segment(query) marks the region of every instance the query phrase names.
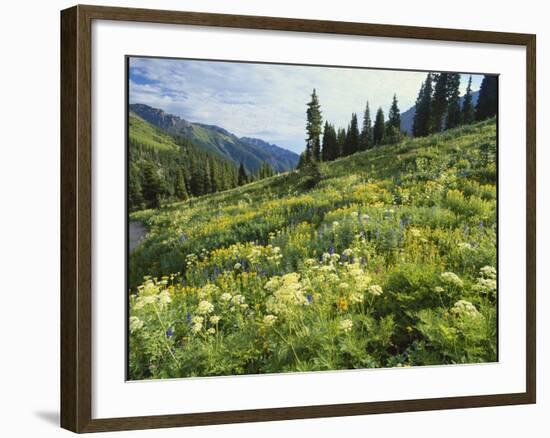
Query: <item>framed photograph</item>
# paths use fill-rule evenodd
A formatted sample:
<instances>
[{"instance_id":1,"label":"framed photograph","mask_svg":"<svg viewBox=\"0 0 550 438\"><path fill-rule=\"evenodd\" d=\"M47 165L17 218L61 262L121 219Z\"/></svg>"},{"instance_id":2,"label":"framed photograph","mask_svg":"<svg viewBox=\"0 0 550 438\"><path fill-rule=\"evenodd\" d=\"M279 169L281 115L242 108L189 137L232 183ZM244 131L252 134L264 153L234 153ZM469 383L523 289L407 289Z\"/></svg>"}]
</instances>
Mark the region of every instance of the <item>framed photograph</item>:
<instances>
[{"instance_id":1,"label":"framed photograph","mask_svg":"<svg viewBox=\"0 0 550 438\"><path fill-rule=\"evenodd\" d=\"M88 6L76 6L61 12L61 424L75 433L536 403L535 275L535 35L511 33Z\"/></svg>"}]
</instances>

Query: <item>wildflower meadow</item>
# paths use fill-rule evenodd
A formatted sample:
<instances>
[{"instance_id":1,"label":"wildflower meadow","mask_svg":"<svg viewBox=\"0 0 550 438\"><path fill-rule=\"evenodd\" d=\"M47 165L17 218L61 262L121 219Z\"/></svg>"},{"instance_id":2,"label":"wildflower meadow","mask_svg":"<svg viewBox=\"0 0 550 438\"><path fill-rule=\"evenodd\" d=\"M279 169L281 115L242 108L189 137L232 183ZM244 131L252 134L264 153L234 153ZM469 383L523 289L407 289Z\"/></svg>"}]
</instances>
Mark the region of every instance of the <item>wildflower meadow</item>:
<instances>
[{"instance_id":1,"label":"wildflower meadow","mask_svg":"<svg viewBox=\"0 0 550 438\"><path fill-rule=\"evenodd\" d=\"M129 220L143 224L147 232L129 258L129 378L133 380L168 378L478 363L497 361L497 252L496 121L492 119L423 137L405 137L396 142L303 169L274 175L234 188L130 213Z\"/></svg>"}]
</instances>

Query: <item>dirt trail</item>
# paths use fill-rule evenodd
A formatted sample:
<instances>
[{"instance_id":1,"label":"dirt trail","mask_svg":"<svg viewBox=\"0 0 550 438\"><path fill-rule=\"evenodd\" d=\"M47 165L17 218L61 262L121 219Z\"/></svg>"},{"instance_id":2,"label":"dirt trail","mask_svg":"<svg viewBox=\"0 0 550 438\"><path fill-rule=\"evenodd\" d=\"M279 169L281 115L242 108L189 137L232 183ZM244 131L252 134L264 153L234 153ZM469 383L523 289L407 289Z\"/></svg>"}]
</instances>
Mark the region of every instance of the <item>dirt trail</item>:
<instances>
[{"instance_id":1,"label":"dirt trail","mask_svg":"<svg viewBox=\"0 0 550 438\"><path fill-rule=\"evenodd\" d=\"M129 249L130 253L134 251L137 247L145 235L147 231L146 227L140 222L130 221L129 224Z\"/></svg>"}]
</instances>

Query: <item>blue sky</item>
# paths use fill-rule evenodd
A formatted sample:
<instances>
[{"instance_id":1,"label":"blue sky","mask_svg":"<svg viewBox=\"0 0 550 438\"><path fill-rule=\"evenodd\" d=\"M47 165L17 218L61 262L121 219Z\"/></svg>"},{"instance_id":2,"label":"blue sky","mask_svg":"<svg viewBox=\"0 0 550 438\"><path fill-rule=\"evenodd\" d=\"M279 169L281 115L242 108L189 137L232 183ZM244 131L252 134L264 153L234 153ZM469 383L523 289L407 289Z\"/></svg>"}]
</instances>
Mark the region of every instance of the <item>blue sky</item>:
<instances>
[{"instance_id":1,"label":"blue sky","mask_svg":"<svg viewBox=\"0 0 550 438\"><path fill-rule=\"evenodd\" d=\"M150 58L131 58L129 73L129 103L143 103L179 116L191 122L198 122L220 126L240 136L256 137L300 153L305 147L306 106L314 87L319 97L323 118L339 127L346 127L354 111L361 119L367 99L373 114L380 105L386 116L394 93L396 93L402 113L414 104L420 85L426 76L425 72L318 67L304 66ZM473 75L473 90L479 89L482 75ZM465 90L469 75L461 75L461 91Z\"/></svg>"}]
</instances>

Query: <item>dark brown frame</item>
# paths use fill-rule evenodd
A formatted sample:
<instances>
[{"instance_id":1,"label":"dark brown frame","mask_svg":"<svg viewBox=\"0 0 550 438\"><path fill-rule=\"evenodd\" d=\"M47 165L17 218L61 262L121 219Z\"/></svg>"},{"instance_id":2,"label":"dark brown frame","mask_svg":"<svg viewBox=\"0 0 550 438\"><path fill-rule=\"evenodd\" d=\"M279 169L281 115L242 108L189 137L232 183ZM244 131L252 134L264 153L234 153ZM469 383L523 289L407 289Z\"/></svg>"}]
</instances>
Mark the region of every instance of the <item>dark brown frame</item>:
<instances>
[{"instance_id":1,"label":"dark brown frame","mask_svg":"<svg viewBox=\"0 0 550 438\"><path fill-rule=\"evenodd\" d=\"M77 433L122 430L327 417L523 404L536 403L536 193L536 35L525 34L312 20L283 18L88 6L78 5L61 12L61 426ZM91 149L91 20L110 20L305 32L500 44L525 46L527 55L526 126L527 177L526 284L527 315L526 324L526 392L520 393L326 405L136 417L92 419L92 366L91 225L92 164Z\"/></svg>"}]
</instances>

